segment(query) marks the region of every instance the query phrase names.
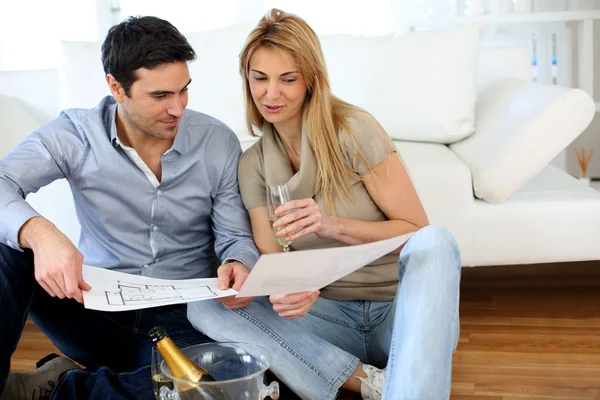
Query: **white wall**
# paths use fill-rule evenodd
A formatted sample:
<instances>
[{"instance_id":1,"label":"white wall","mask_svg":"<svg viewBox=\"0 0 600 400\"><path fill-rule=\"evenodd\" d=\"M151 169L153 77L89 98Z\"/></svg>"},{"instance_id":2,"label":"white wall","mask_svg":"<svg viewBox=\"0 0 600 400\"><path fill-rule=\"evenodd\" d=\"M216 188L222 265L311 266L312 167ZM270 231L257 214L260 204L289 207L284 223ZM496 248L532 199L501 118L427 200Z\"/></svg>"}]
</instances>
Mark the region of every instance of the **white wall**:
<instances>
[{"instance_id":1,"label":"white wall","mask_svg":"<svg viewBox=\"0 0 600 400\"><path fill-rule=\"evenodd\" d=\"M577 138L566 150L566 171L573 176L581 176L581 171L577 160L576 149L583 147L594 150L588 169L588 176L596 178L600 178L600 112L597 112L595 117L588 129ZM600 103L600 22L596 22L594 28L594 94L595 102ZM600 10L600 4L596 6Z\"/></svg>"},{"instance_id":2,"label":"white wall","mask_svg":"<svg viewBox=\"0 0 600 400\"><path fill-rule=\"evenodd\" d=\"M58 72L55 68L50 70L12 71L0 71L0 94L16 98L31 106L29 110L38 119L42 121L47 121L56 116L59 112L58 79Z\"/></svg>"}]
</instances>

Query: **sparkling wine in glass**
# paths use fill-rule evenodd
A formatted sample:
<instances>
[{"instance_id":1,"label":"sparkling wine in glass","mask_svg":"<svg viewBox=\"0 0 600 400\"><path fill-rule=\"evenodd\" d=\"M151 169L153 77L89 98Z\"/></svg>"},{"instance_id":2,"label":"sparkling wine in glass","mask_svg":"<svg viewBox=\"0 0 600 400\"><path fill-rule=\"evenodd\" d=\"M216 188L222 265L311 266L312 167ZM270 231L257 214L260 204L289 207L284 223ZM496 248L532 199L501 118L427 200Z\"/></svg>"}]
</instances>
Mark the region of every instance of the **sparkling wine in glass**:
<instances>
[{"instance_id":1,"label":"sparkling wine in glass","mask_svg":"<svg viewBox=\"0 0 600 400\"><path fill-rule=\"evenodd\" d=\"M154 346L151 351L152 351L151 364L151 373L153 389L155 396L157 400L164 400L165 397L161 397L161 387L166 386L170 390L174 390L174 385L172 379L163 373L160 366L163 359L161 355L157 349Z\"/></svg>"},{"instance_id":2,"label":"sparkling wine in glass","mask_svg":"<svg viewBox=\"0 0 600 400\"><path fill-rule=\"evenodd\" d=\"M279 217L274 216L274 211L279 207L289 201L290 201L290 194L287 185L283 184L284 185L266 185L267 197L267 208L269 221L272 232L277 242L282 246L284 251L289 252L291 241L287 241L285 236L277 236L277 232L285 227L274 228L273 225Z\"/></svg>"}]
</instances>

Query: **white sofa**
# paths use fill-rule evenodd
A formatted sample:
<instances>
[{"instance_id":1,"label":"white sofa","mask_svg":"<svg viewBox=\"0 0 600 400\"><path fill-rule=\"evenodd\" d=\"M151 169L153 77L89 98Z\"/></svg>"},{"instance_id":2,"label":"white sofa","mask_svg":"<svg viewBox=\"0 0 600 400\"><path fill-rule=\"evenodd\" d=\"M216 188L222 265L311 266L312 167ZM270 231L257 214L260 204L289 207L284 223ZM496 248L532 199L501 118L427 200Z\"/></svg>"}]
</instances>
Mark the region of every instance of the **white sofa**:
<instances>
[{"instance_id":1,"label":"white sofa","mask_svg":"<svg viewBox=\"0 0 600 400\"><path fill-rule=\"evenodd\" d=\"M579 90L531 83L530 55L527 47L488 47L473 41L472 33L457 33L436 33L412 36L367 38L344 35L324 36L322 40L334 91L345 99L363 106L377 117L391 136L403 139L395 141L432 223L446 227L455 235L462 253L463 266L541 263L600 259L600 194L552 165L550 161L587 127L595 113L592 99ZM237 56L251 25L243 24L227 28L187 35L198 54L198 60L191 64L192 84L188 107L216 116L238 132L244 149L255 141L245 132L241 83L237 68ZM99 43L63 42L63 62L58 70L58 83L49 83L49 87L58 87L56 110L69 107L92 107L108 92L101 69ZM76 243L79 232L67 183L59 181L28 198L41 213L56 223ZM43 121L21 101L0 96L0 156L4 155L22 137Z\"/></svg>"}]
</instances>

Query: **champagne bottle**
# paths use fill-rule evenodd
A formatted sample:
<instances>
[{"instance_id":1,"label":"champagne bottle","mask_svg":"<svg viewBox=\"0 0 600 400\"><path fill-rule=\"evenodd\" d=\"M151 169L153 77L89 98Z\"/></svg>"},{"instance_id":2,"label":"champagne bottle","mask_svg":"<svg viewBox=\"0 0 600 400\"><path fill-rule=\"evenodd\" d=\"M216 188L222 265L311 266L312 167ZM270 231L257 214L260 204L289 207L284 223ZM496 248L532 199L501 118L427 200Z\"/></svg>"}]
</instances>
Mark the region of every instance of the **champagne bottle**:
<instances>
[{"instance_id":1,"label":"champagne bottle","mask_svg":"<svg viewBox=\"0 0 600 400\"><path fill-rule=\"evenodd\" d=\"M189 384L180 383L177 385L180 392L189 390L199 386L192 383L201 382L212 382L217 380L214 377L183 354L167 334L163 327L157 326L150 330L149 335L151 340L164 359L170 370L173 377L190 382Z\"/></svg>"}]
</instances>

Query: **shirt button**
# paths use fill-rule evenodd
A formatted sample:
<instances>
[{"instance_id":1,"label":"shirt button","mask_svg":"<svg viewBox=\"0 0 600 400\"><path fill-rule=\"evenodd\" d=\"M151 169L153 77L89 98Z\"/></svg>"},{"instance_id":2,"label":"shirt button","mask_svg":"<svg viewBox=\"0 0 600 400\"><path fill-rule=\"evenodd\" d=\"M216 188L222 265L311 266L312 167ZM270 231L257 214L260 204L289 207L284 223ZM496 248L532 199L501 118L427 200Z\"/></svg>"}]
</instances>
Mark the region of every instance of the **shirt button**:
<instances>
[{"instance_id":1,"label":"shirt button","mask_svg":"<svg viewBox=\"0 0 600 400\"><path fill-rule=\"evenodd\" d=\"M155 264L156 263L160 262L160 258L156 258L155 260Z\"/></svg>"},{"instance_id":2,"label":"shirt button","mask_svg":"<svg viewBox=\"0 0 600 400\"><path fill-rule=\"evenodd\" d=\"M161 190L157 190L156 194L159 196L163 195L162 194L162 191Z\"/></svg>"},{"instance_id":3,"label":"shirt button","mask_svg":"<svg viewBox=\"0 0 600 400\"><path fill-rule=\"evenodd\" d=\"M152 225L152 229L153 231L157 231L158 229L159 228L155 225Z\"/></svg>"},{"instance_id":4,"label":"shirt button","mask_svg":"<svg viewBox=\"0 0 600 400\"><path fill-rule=\"evenodd\" d=\"M12 242L10 240L6 240L8 241L6 242L9 247L12 247Z\"/></svg>"},{"instance_id":5,"label":"shirt button","mask_svg":"<svg viewBox=\"0 0 600 400\"><path fill-rule=\"evenodd\" d=\"M149 265L147 264L142 267L146 268L149 268Z\"/></svg>"}]
</instances>

